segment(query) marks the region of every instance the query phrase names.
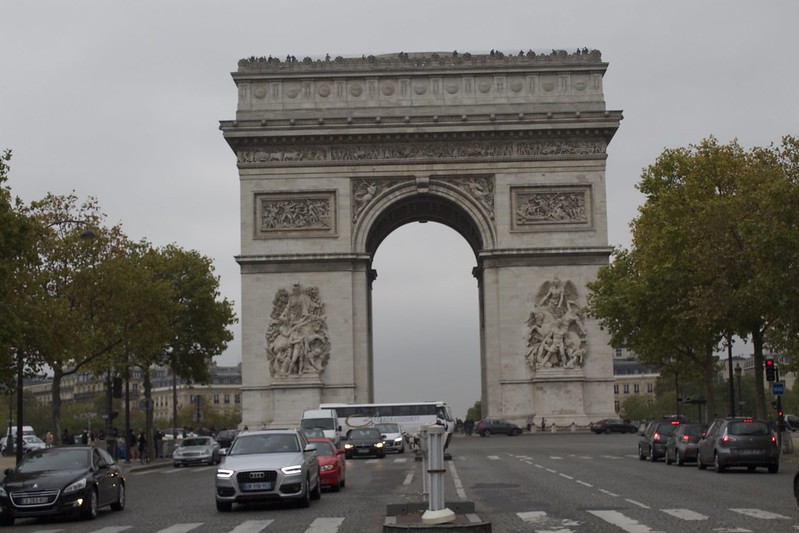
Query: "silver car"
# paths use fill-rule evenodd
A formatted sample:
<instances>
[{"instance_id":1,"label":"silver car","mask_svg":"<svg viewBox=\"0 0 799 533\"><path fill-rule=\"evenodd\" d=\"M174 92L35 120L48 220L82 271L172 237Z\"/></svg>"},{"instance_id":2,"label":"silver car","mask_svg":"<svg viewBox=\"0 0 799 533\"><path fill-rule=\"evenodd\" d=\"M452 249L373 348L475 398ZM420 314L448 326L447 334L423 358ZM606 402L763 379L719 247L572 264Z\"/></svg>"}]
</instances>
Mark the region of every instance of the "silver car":
<instances>
[{"instance_id":1,"label":"silver car","mask_svg":"<svg viewBox=\"0 0 799 533\"><path fill-rule=\"evenodd\" d=\"M217 470L215 486L217 511L230 512L234 503L253 503L283 501L295 501L304 507L310 506L310 500L321 498L320 468L315 444L309 443L301 432L295 429L273 429L241 432L223 456L223 460Z\"/></svg>"},{"instance_id":2,"label":"silver car","mask_svg":"<svg viewBox=\"0 0 799 533\"><path fill-rule=\"evenodd\" d=\"M396 423L379 423L374 426L382 435L384 444L384 448L387 452L392 451L399 453L404 453L405 449L403 433L404 433L402 426Z\"/></svg>"},{"instance_id":3,"label":"silver car","mask_svg":"<svg viewBox=\"0 0 799 533\"><path fill-rule=\"evenodd\" d=\"M186 466L194 464L206 464L211 465L220 463L220 445L211 437L204 436L200 437L194 437L184 438L176 449L173 454L173 463L174 467Z\"/></svg>"}]
</instances>

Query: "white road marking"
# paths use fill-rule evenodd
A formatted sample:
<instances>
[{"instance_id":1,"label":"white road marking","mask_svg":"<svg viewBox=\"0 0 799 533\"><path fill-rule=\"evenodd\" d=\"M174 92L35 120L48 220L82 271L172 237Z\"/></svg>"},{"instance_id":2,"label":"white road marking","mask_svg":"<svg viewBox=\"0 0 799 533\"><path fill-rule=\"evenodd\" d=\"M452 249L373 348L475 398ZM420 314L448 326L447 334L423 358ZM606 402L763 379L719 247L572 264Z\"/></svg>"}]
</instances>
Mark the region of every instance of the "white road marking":
<instances>
[{"instance_id":1,"label":"white road marking","mask_svg":"<svg viewBox=\"0 0 799 533\"><path fill-rule=\"evenodd\" d=\"M480 522L481 520L477 514L471 513L467 513L465 516L469 522L474 523Z\"/></svg>"},{"instance_id":2,"label":"white road marking","mask_svg":"<svg viewBox=\"0 0 799 533\"><path fill-rule=\"evenodd\" d=\"M618 497L619 495L615 493L613 493L605 489L597 489L601 492L604 493L613 497Z\"/></svg>"},{"instance_id":3,"label":"white road marking","mask_svg":"<svg viewBox=\"0 0 799 533\"><path fill-rule=\"evenodd\" d=\"M562 457L558 456L550 456L550 459L557 460L562 460Z\"/></svg>"},{"instance_id":4,"label":"white road marking","mask_svg":"<svg viewBox=\"0 0 799 533\"><path fill-rule=\"evenodd\" d=\"M454 484L458 495L462 500L466 500L467 496L454 464L450 463L450 469Z\"/></svg>"},{"instance_id":5,"label":"white road marking","mask_svg":"<svg viewBox=\"0 0 799 533\"><path fill-rule=\"evenodd\" d=\"M493 460L498 460L500 459L499 456L488 456L487 455L488 459Z\"/></svg>"},{"instance_id":6,"label":"white road marking","mask_svg":"<svg viewBox=\"0 0 799 533\"><path fill-rule=\"evenodd\" d=\"M609 510L589 510L588 512L628 533L649 533L654 531L647 526L617 511Z\"/></svg>"},{"instance_id":7,"label":"white road marking","mask_svg":"<svg viewBox=\"0 0 799 533\"><path fill-rule=\"evenodd\" d=\"M228 533L258 533L262 531L275 520L267 519L269 520L249 520L242 523Z\"/></svg>"},{"instance_id":8,"label":"white road marking","mask_svg":"<svg viewBox=\"0 0 799 533\"><path fill-rule=\"evenodd\" d=\"M403 463L407 462L407 458L395 458L394 461L396 463Z\"/></svg>"},{"instance_id":9,"label":"white road marking","mask_svg":"<svg viewBox=\"0 0 799 533\"><path fill-rule=\"evenodd\" d=\"M133 526L107 526L109 527L104 527L93 532L94 533L117 533L128 530L133 528Z\"/></svg>"},{"instance_id":10,"label":"white road marking","mask_svg":"<svg viewBox=\"0 0 799 533\"><path fill-rule=\"evenodd\" d=\"M548 468L545 468L545 470L551 473L559 473L556 470Z\"/></svg>"},{"instance_id":11,"label":"white road marking","mask_svg":"<svg viewBox=\"0 0 799 533\"><path fill-rule=\"evenodd\" d=\"M414 475L414 473L412 472L408 474L403 482L403 485L410 485L413 479Z\"/></svg>"},{"instance_id":12,"label":"white road marking","mask_svg":"<svg viewBox=\"0 0 799 533\"><path fill-rule=\"evenodd\" d=\"M650 509L650 507L644 504L631 499L624 499L628 502L638 506L645 509Z\"/></svg>"},{"instance_id":13,"label":"white road marking","mask_svg":"<svg viewBox=\"0 0 799 533\"><path fill-rule=\"evenodd\" d=\"M544 511L530 511L528 512L520 512L516 513L524 522L529 523L541 523L545 521L547 513Z\"/></svg>"},{"instance_id":14,"label":"white road marking","mask_svg":"<svg viewBox=\"0 0 799 533\"><path fill-rule=\"evenodd\" d=\"M541 469L545 468L543 466L539 464L537 464L533 465L537 468Z\"/></svg>"},{"instance_id":15,"label":"white road marking","mask_svg":"<svg viewBox=\"0 0 799 533\"><path fill-rule=\"evenodd\" d=\"M593 485L588 483L581 480L576 480L577 483L585 486L591 488L593 487Z\"/></svg>"},{"instance_id":16,"label":"white road marking","mask_svg":"<svg viewBox=\"0 0 799 533\"><path fill-rule=\"evenodd\" d=\"M707 520L710 518L708 516L698 513L688 509L662 509L660 510L670 515L683 520L694 521L703 520Z\"/></svg>"},{"instance_id":17,"label":"white road marking","mask_svg":"<svg viewBox=\"0 0 799 533\"><path fill-rule=\"evenodd\" d=\"M373 459L369 459L364 462L367 464L373 464L378 462L380 460L375 458Z\"/></svg>"},{"instance_id":18,"label":"white road marking","mask_svg":"<svg viewBox=\"0 0 799 533\"><path fill-rule=\"evenodd\" d=\"M337 517L335 518L317 518L312 522L310 526L306 531L306 533L336 533L344 521L344 517Z\"/></svg>"},{"instance_id":19,"label":"white road marking","mask_svg":"<svg viewBox=\"0 0 799 533\"><path fill-rule=\"evenodd\" d=\"M186 533L204 524L202 523L179 523L169 527L161 530L157 533Z\"/></svg>"},{"instance_id":20,"label":"white road marking","mask_svg":"<svg viewBox=\"0 0 799 533\"><path fill-rule=\"evenodd\" d=\"M735 509L734 507L731 511L748 516L756 518L771 520L772 519L790 519L790 517L783 515L762 510L758 509L745 508L741 508Z\"/></svg>"},{"instance_id":21,"label":"white road marking","mask_svg":"<svg viewBox=\"0 0 799 533\"><path fill-rule=\"evenodd\" d=\"M622 458L618 456L606 455L602 455L601 457L609 459L620 459Z\"/></svg>"},{"instance_id":22,"label":"white road marking","mask_svg":"<svg viewBox=\"0 0 799 533\"><path fill-rule=\"evenodd\" d=\"M573 477L563 473L561 473L558 475L567 479L571 480L575 479Z\"/></svg>"}]
</instances>

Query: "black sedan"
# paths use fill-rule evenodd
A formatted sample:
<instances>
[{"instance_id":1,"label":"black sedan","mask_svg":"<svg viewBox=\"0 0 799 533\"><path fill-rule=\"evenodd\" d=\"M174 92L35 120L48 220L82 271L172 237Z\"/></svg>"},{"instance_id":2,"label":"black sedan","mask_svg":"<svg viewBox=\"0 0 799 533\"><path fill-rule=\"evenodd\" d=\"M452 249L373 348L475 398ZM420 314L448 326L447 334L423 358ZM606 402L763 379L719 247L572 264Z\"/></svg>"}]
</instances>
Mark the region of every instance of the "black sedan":
<instances>
[{"instance_id":1,"label":"black sedan","mask_svg":"<svg viewBox=\"0 0 799 533\"><path fill-rule=\"evenodd\" d=\"M346 459L351 459L356 456L375 456L382 459L386 454L381 434L378 429L371 427L366 428L361 428L350 430L348 437L344 445L345 455Z\"/></svg>"},{"instance_id":2,"label":"black sedan","mask_svg":"<svg viewBox=\"0 0 799 533\"><path fill-rule=\"evenodd\" d=\"M602 433L609 434L614 432L619 433L635 433L639 430L635 425L628 423L621 419L604 419L591 423L590 430L598 435Z\"/></svg>"},{"instance_id":3,"label":"black sedan","mask_svg":"<svg viewBox=\"0 0 799 533\"><path fill-rule=\"evenodd\" d=\"M77 513L81 518L89 520L96 518L99 508L108 505L112 510L121 511L125 505L125 479L119 466L105 450L88 446L69 446L35 450L28 453L17 467L5 469L5 477L0 486L0 525L11 526L17 518L34 517Z\"/></svg>"},{"instance_id":4,"label":"black sedan","mask_svg":"<svg viewBox=\"0 0 799 533\"><path fill-rule=\"evenodd\" d=\"M522 428L516 424L503 419L481 419L475 426L475 431L482 437L487 437L494 434L502 434L510 436L517 436L522 434Z\"/></svg>"}]
</instances>

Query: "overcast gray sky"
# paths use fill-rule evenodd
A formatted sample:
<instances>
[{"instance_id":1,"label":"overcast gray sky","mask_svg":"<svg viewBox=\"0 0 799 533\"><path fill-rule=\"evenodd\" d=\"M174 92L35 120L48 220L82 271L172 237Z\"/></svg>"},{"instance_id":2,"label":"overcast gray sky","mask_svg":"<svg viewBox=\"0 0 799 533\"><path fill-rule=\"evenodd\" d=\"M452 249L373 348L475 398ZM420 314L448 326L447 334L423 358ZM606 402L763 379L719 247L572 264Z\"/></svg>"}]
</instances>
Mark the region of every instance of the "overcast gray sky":
<instances>
[{"instance_id":1,"label":"overcast gray sky","mask_svg":"<svg viewBox=\"0 0 799 533\"><path fill-rule=\"evenodd\" d=\"M238 95L230 75L240 58L256 55L333 56L428 51L471 52L597 48L610 65L603 82L608 109L624 110L624 119L608 150L607 174L610 245L629 245L629 225L642 198L634 189L641 172L665 148L693 144L712 134L724 143L736 138L745 146L766 145L787 134L799 135L798 1L780 1L523 1L283 1L51 1L5 0L0 18L0 149L12 148L11 191L28 203L51 193L97 197L112 223L121 222L129 236L162 245L173 242L213 258L223 294L240 305L240 277L234 258L239 252L238 178L235 158L218 129L218 121L234 118ZM470 272L476 262L464 240L450 229L432 223L409 225L394 232L379 248L375 262L379 277L374 287L376 394L378 400L443 399L452 403L459 417L480 397L476 283ZM241 359L240 330L235 330L236 339L219 363L232 365Z\"/></svg>"}]
</instances>

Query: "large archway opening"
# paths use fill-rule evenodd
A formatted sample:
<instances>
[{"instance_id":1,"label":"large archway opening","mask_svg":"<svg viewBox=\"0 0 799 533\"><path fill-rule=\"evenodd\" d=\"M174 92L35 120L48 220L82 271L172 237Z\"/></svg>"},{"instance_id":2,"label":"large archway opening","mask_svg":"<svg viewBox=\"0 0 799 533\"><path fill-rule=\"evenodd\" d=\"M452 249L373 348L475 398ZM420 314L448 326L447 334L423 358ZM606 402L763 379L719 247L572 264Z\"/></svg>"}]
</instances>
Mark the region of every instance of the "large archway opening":
<instances>
[{"instance_id":1,"label":"large archway opening","mask_svg":"<svg viewBox=\"0 0 799 533\"><path fill-rule=\"evenodd\" d=\"M374 254L373 265L379 276L372 285L372 312L375 401L445 400L452 408L454 416L465 419L467 409L481 399L480 362L479 304L477 281L471 274L476 264L475 254L469 243L458 232L440 223L406 223L384 238Z\"/></svg>"}]
</instances>

